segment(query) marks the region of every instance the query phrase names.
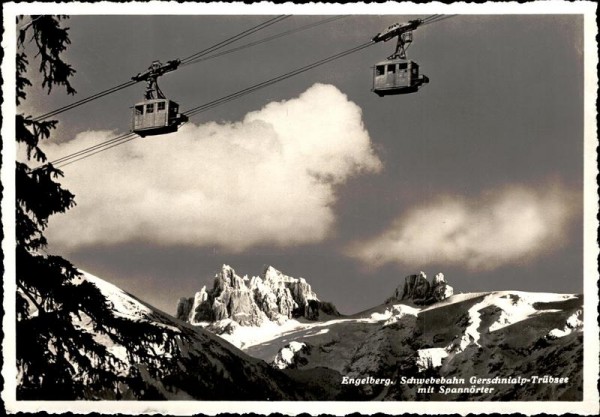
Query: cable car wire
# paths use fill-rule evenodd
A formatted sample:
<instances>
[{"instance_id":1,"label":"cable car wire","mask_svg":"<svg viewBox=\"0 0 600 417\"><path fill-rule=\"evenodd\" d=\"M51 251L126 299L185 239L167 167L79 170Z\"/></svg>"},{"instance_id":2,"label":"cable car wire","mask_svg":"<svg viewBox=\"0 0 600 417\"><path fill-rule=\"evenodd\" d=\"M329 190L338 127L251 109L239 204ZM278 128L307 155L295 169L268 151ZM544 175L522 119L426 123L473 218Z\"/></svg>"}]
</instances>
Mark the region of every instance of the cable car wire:
<instances>
[{"instance_id":1,"label":"cable car wire","mask_svg":"<svg viewBox=\"0 0 600 417\"><path fill-rule=\"evenodd\" d=\"M314 27L347 17L346 15L342 15L327 19L290 30L250 43L212 55L205 57L203 55L213 52L243 37L239 37L241 34L222 42L224 44L215 49L216 45L198 53L200 55L186 62L182 66L208 60L232 53L240 50L258 45L287 35ZM54 110L37 117L33 121L40 121L59 114L89 102L133 85L139 81L129 81L115 87L108 89ZM251 28L244 32L246 36L259 30L282 20L281 18L273 22L274 18L269 21L254 28Z\"/></svg>"},{"instance_id":2,"label":"cable car wire","mask_svg":"<svg viewBox=\"0 0 600 417\"><path fill-rule=\"evenodd\" d=\"M118 91L133 85L138 82L131 80L111 88L92 95L90 96L59 108L52 111L39 116L33 119L35 121L40 121L56 115L84 104L104 96Z\"/></svg>"},{"instance_id":3,"label":"cable car wire","mask_svg":"<svg viewBox=\"0 0 600 417\"><path fill-rule=\"evenodd\" d=\"M208 60L232 53L247 48L262 44L281 37L285 36L311 28L335 21L341 19L349 17L348 15L341 15L326 19L299 27L291 30L286 31L246 44L224 51L211 55L206 57L196 58L188 62L187 64L192 64Z\"/></svg>"},{"instance_id":4,"label":"cable car wire","mask_svg":"<svg viewBox=\"0 0 600 417\"><path fill-rule=\"evenodd\" d=\"M290 17L290 15L280 15L266 21L201 51L182 59L182 66L191 64L207 60L235 52L250 47L254 46L297 32L337 20L348 16L338 16L291 30L244 45L206 57L204 56L247 36ZM114 87L102 91L51 111L41 115L33 119L35 121L41 121L72 109L123 89L129 87L138 83L139 81L130 80ZM447 19L457 15L432 15L422 20L424 25Z\"/></svg>"},{"instance_id":5,"label":"cable car wire","mask_svg":"<svg viewBox=\"0 0 600 417\"><path fill-rule=\"evenodd\" d=\"M437 23L447 19L455 17L458 14L453 14L455 15L437 15L440 16L434 19L428 20L421 24L421 26L422 26L433 23Z\"/></svg>"},{"instance_id":6,"label":"cable car wire","mask_svg":"<svg viewBox=\"0 0 600 417\"><path fill-rule=\"evenodd\" d=\"M181 65L187 65L192 61L211 52L215 51L236 41L242 38L250 35L256 32L281 21L291 17L291 15L281 15L268 20L267 21L255 26L212 46L182 59L181 60Z\"/></svg>"},{"instance_id":7,"label":"cable car wire","mask_svg":"<svg viewBox=\"0 0 600 417\"><path fill-rule=\"evenodd\" d=\"M222 48L242 38L283 20L291 16L289 15L280 15L266 21L203 50L189 56L181 60L186 64L188 60L192 60ZM32 120L37 121L44 120L92 101L136 84L140 81L130 80L121 84L94 94L36 117Z\"/></svg>"},{"instance_id":8,"label":"cable car wire","mask_svg":"<svg viewBox=\"0 0 600 417\"><path fill-rule=\"evenodd\" d=\"M50 162L54 165L61 163L86 153L100 148L104 146L110 145L112 143L116 142L125 138L128 136L133 135L133 133L129 132L124 134L123 134L116 137L84 149L65 156L52 161Z\"/></svg>"},{"instance_id":9,"label":"cable car wire","mask_svg":"<svg viewBox=\"0 0 600 417\"><path fill-rule=\"evenodd\" d=\"M191 117L256 91L289 78L348 55L359 51L374 44L374 40L365 43L333 55L305 66L246 88L183 112L186 116ZM57 167L63 167L96 154L130 141L138 137L135 133L130 132L108 140L99 144L95 145L65 156L51 162ZM434 15L425 19L422 25L441 21L457 15ZM231 50L229 51L223 51L220 55L230 53L235 51ZM269 38L264 38L266 39L252 43L263 42L270 40ZM274 35L275 37L284 36L284 34ZM204 59L209 59L217 56L211 56ZM294 31L302 30L300 27Z\"/></svg>"},{"instance_id":10,"label":"cable car wire","mask_svg":"<svg viewBox=\"0 0 600 417\"><path fill-rule=\"evenodd\" d=\"M96 154L125 143L137 138L138 137L135 133L130 133L125 135L121 135L121 136L119 141L115 141L116 138L107 141L102 144L103 147L92 152L89 152L77 158L73 159L69 156L70 161L61 163L56 166L58 168L62 168L80 160L85 159ZM107 147L107 142L111 142L108 145Z\"/></svg>"},{"instance_id":11,"label":"cable car wire","mask_svg":"<svg viewBox=\"0 0 600 417\"><path fill-rule=\"evenodd\" d=\"M183 112L186 116L191 117L220 105L236 99L271 85L343 57L361 50L375 43L372 41L365 43L333 55L305 66L246 88ZM101 143L68 155L52 161L51 164L56 164L56 168L61 168L72 163L83 159L132 140L138 136L133 133L127 133L108 140Z\"/></svg>"},{"instance_id":12,"label":"cable car wire","mask_svg":"<svg viewBox=\"0 0 600 417\"><path fill-rule=\"evenodd\" d=\"M188 110L183 113L187 116L190 117L237 98L241 97L257 90L271 85L307 71L335 60L363 49L374 44L373 40L363 44L321 60L281 75L231 94L216 100Z\"/></svg>"},{"instance_id":13,"label":"cable car wire","mask_svg":"<svg viewBox=\"0 0 600 417\"><path fill-rule=\"evenodd\" d=\"M422 18L422 22L427 22L432 21L444 15L437 14L433 14L435 15L431 15L423 19Z\"/></svg>"}]
</instances>

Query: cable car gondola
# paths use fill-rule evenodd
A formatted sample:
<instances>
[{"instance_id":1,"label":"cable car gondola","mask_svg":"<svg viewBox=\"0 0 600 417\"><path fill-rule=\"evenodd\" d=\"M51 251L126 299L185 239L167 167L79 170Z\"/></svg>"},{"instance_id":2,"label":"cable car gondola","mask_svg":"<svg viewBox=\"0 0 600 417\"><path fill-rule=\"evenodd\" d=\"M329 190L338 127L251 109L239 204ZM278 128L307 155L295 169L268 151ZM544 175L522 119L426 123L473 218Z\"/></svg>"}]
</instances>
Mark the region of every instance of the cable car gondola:
<instances>
[{"instance_id":1,"label":"cable car gondola","mask_svg":"<svg viewBox=\"0 0 600 417\"><path fill-rule=\"evenodd\" d=\"M407 94L417 92L421 86L429 82L429 78L419 73L419 65L415 62L406 58L406 50L412 41L412 31L418 27L422 22L421 20L412 20L402 25L396 24L389 27L384 31L373 38L374 42L387 41L395 37L398 37L395 53L386 60L378 63L373 68L373 82L372 91L381 97L389 95Z\"/></svg>"},{"instance_id":2,"label":"cable car gondola","mask_svg":"<svg viewBox=\"0 0 600 417\"><path fill-rule=\"evenodd\" d=\"M394 60L387 60L376 64L374 68L373 83L372 91L381 97L387 95L407 94L417 92L422 85L429 82L428 77L419 73L419 66L416 62L402 59L396 59Z\"/></svg>"},{"instance_id":3,"label":"cable car gondola","mask_svg":"<svg viewBox=\"0 0 600 417\"><path fill-rule=\"evenodd\" d=\"M179 106L176 102L166 99L156 99L152 100L148 100L135 104L134 107L131 131L142 137L176 132L181 124L187 121L187 117L178 112Z\"/></svg>"},{"instance_id":4,"label":"cable car gondola","mask_svg":"<svg viewBox=\"0 0 600 417\"><path fill-rule=\"evenodd\" d=\"M181 61L175 60L163 64L158 61L154 61L148 70L133 77L132 80L137 81L141 81L145 80L148 82L144 97L144 101L137 103L133 106L133 110L131 132L135 133L142 137L153 135L159 135L176 132L180 126L188 120L186 115L179 113L179 105L175 102L166 98L158 86L157 80L159 76L176 69Z\"/></svg>"}]
</instances>

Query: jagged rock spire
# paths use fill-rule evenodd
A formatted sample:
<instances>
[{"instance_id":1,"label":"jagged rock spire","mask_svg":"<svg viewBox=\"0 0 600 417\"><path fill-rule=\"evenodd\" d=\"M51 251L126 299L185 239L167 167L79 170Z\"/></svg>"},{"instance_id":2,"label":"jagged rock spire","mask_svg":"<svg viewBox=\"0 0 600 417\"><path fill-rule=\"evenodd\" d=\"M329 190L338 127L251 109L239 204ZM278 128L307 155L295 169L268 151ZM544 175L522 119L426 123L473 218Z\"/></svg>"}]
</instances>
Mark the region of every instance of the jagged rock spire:
<instances>
[{"instance_id":1,"label":"jagged rock spire","mask_svg":"<svg viewBox=\"0 0 600 417\"><path fill-rule=\"evenodd\" d=\"M204 287L198 292L194 298L183 298L179 300L177 308L177 318L195 324L201 322L211 322L226 319L230 319L243 326L259 326L266 321L281 322L294 317L304 317L310 320L318 319L320 311L330 315L340 315L332 304L320 301L316 294L304 278L295 278L288 276L271 266L266 266L262 275L242 278L236 274L234 269L227 265L223 265L220 272L216 274L212 289L208 290Z\"/></svg>"},{"instance_id":2,"label":"jagged rock spire","mask_svg":"<svg viewBox=\"0 0 600 417\"><path fill-rule=\"evenodd\" d=\"M394 301L409 300L419 305L430 304L441 301L453 295L453 289L446 281L443 273L439 273L429 282L425 273L422 271L417 275L415 274L406 276L404 284L397 287L394 294L389 301Z\"/></svg>"}]
</instances>

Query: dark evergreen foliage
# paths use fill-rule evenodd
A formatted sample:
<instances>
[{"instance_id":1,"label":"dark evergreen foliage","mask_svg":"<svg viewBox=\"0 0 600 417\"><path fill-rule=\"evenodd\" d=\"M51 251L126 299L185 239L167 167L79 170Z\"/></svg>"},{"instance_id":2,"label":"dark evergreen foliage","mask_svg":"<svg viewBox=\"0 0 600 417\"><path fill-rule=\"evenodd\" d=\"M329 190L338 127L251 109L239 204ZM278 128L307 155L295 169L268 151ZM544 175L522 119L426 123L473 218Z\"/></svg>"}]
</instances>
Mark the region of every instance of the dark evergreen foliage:
<instances>
[{"instance_id":1,"label":"dark evergreen foliage","mask_svg":"<svg viewBox=\"0 0 600 417\"><path fill-rule=\"evenodd\" d=\"M76 327L73 320L76 316L83 322L82 314L99 330L109 335L111 328L116 328L117 323L112 323L106 300L96 287L78 278L80 274L74 266L62 257L47 255L44 251L47 241L43 234L51 215L64 212L75 205L74 195L63 188L56 180L64 174L49 163L39 143L49 138L58 121L35 120L28 115L16 114L16 141L26 146L28 161L16 163L16 251L17 365L20 375L17 393L19 399L82 399L89 390L101 391L115 384L115 374L97 363L119 362L103 345L95 342L93 335ZM65 16L42 16L18 17L19 28L17 63L17 106L27 99L26 89L33 86L27 77L29 65L28 51L39 63L39 70L44 78L41 87L51 93L53 86L64 86L68 94L76 94L69 80L75 71L61 57L69 42L68 29L62 26ZM33 169L27 164L32 162L45 163L39 168Z\"/></svg>"},{"instance_id":2,"label":"dark evergreen foliage","mask_svg":"<svg viewBox=\"0 0 600 417\"><path fill-rule=\"evenodd\" d=\"M146 318L136 319L116 314L111 299L106 297L69 262L61 257L47 254L44 233L51 215L64 212L75 205L74 196L56 181L64 174L50 164L40 146L41 142L49 138L58 121L37 120L28 115L18 114L16 118L16 141L26 146L27 161L16 164L16 344L18 376L16 397L20 400L66 400L89 399L159 400L176 397L181 390L198 399L283 399L294 390L287 378L261 361L252 361L232 352L222 342L214 340L201 330L184 326L167 316L151 313ZM63 60L61 55L69 44L68 29L62 26L66 16L43 16L18 17L19 32L17 62L17 106L27 100L27 87L36 88L26 76L30 64L28 53L40 62L38 68L43 78L41 87L50 93L54 86L64 86L69 94L76 93L69 81L75 70ZM242 382L262 376L265 380L261 385ZM32 163L44 165L34 168L28 165ZM119 346L119 354L110 346Z\"/></svg>"}]
</instances>

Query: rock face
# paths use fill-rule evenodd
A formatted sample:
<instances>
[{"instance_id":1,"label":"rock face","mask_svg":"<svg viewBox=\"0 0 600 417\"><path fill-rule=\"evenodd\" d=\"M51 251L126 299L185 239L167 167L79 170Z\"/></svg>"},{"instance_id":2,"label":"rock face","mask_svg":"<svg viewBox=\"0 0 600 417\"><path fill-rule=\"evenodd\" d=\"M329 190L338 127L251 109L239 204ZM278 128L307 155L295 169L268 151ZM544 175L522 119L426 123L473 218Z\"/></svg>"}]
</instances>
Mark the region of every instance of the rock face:
<instances>
[{"instance_id":1,"label":"rock face","mask_svg":"<svg viewBox=\"0 0 600 417\"><path fill-rule=\"evenodd\" d=\"M405 278L405 282L396 289L394 295L387 301L394 301L409 300L418 305L426 305L441 301L453 295L453 288L447 283L443 274L439 273L429 282L425 273L421 271L418 275L410 275Z\"/></svg>"},{"instance_id":2,"label":"rock face","mask_svg":"<svg viewBox=\"0 0 600 417\"><path fill-rule=\"evenodd\" d=\"M317 320L320 313L336 316L340 316L337 310L331 303L321 302L304 278L294 278L285 275L271 266L267 267L261 277L255 276L251 278L238 276L230 266L223 265L222 270L216 274L212 290L207 290L205 286L192 298L180 298L177 307L177 318L195 324L202 322L212 322L229 319L243 326L259 326L266 321L271 321L279 323L291 318L303 317L312 320Z\"/></svg>"},{"instance_id":3,"label":"rock face","mask_svg":"<svg viewBox=\"0 0 600 417\"><path fill-rule=\"evenodd\" d=\"M450 286L445 280L443 273L439 272L434 278L432 288L432 295L435 302L441 301L453 295L454 293L453 287Z\"/></svg>"}]
</instances>

